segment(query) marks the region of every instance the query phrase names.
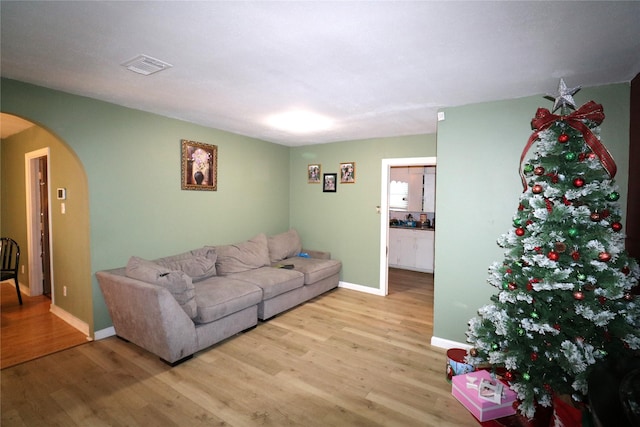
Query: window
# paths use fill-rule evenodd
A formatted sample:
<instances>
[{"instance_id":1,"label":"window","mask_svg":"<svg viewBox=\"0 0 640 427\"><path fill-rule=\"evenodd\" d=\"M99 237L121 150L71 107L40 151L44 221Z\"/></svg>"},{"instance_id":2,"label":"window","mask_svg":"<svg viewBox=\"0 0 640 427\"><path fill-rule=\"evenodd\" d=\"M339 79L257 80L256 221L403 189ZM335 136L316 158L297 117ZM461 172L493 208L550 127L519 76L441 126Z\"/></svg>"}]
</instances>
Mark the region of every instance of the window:
<instances>
[{"instance_id":1,"label":"window","mask_svg":"<svg viewBox=\"0 0 640 427\"><path fill-rule=\"evenodd\" d=\"M399 210L407 210L408 206L408 196L409 186L408 182L400 181L390 181L390 187L389 208Z\"/></svg>"}]
</instances>

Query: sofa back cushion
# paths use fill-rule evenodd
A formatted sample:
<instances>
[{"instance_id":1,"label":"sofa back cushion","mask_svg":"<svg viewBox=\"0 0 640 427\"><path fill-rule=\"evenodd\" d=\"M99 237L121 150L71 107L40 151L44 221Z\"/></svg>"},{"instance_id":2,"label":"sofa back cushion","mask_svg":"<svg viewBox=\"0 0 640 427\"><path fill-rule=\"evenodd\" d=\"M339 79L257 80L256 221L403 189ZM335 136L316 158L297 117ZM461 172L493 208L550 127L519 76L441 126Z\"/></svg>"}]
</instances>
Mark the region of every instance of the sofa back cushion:
<instances>
[{"instance_id":1,"label":"sofa back cushion","mask_svg":"<svg viewBox=\"0 0 640 427\"><path fill-rule=\"evenodd\" d=\"M216 260L217 256L213 247L204 247L180 254L154 260L155 263L171 270L181 271L192 278L193 282L198 282L204 280L217 274L216 269Z\"/></svg>"},{"instance_id":2,"label":"sofa back cushion","mask_svg":"<svg viewBox=\"0 0 640 427\"><path fill-rule=\"evenodd\" d=\"M150 261L134 256L129 259L125 271L126 276L135 279L166 288L174 297L188 316L192 319L196 317L197 313L197 308L195 298L195 289L191 277L181 271L172 270Z\"/></svg>"},{"instance_id":3,"label":"sofa back cushion","mask_svg":"<svg viewBox=\"0 0 640 427\"><path fill-rule=\"evenodd\" d=\"M269 251L267 243L267 236L262 233L247 241L232 245L215 246L215 251L217 255L216 265L217 273L224 276L229 274L241 272L270 265Z\"/></svg>"},{"instance_id":4,"label":"sofa back cushion","mask_svg":"<svg viewBox=\"0 0 640 427\"><path fill-rule=\"evenodd\" d=\"M295 229L291 229L287 232L268 237L268 242L269 254L271 263L275 263L287 258L295 256L301 252L302 248L300 237Z\"/></svg>"}]
</instances>

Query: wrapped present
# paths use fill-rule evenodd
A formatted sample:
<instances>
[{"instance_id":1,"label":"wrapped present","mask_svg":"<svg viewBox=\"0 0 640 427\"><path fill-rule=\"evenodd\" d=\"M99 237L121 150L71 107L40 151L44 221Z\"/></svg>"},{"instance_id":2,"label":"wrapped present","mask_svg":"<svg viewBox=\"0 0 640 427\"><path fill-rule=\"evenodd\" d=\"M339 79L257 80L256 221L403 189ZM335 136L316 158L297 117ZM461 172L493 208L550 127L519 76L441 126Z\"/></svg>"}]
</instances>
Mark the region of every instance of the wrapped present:
<instances>
[{"instance_id":1,"label":"wrapped present","mask_svg":"<svg viewBox=\"0 0 640 427\"><path fill-rule=\"evenodd\" d=\"M452 395L461 403L481 422L508 416L515 414L516 410L514 409L513 404L516 400L516 393L511 390L504 384L498 380L492 378L489 372L484 370L474 372L452 377Z\"/></svg>"}]
</instances>

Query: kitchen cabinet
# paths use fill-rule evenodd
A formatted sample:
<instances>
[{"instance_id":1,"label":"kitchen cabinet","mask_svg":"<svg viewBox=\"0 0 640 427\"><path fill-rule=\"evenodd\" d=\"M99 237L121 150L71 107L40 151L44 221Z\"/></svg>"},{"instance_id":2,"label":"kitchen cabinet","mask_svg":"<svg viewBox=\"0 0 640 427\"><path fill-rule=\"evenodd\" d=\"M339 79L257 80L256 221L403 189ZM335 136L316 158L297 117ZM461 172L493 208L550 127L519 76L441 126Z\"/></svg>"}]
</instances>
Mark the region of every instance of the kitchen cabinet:
<instances>
[{"instance_id":1,"label":"kitchen cabinet","mask_svg":"<svg viewBox=\"0 0 640 427\"><path fill-rule=\"evenodd\" d=\"M407 210L410 212L418 212L423 210L424 177L424 167L409 167L409 171L408 178L409 176L408 201L408 206Z\"/></svg>"},{"instance_id":2,"label":"kitchen cabinet","mask_svg":"<svg viewBox=\"0 0 640 427\"><path fill-rule=\"evenodd\" d=\"M393 267L426 272L433 272L434 268L434 230L389 228L389 266Z\"/></svg>"},{"instance_id":3,"label":"kitchen cabinet","mask_svg":"<svg viewBox=\"0 0 640 427\"><path fill-rule=\"evenodd\" d=\"M436 171L436 167L425 167L424 180L424 198L422 210L424 212L435 212L435 197Z\"/></svg>"}]
</instances>

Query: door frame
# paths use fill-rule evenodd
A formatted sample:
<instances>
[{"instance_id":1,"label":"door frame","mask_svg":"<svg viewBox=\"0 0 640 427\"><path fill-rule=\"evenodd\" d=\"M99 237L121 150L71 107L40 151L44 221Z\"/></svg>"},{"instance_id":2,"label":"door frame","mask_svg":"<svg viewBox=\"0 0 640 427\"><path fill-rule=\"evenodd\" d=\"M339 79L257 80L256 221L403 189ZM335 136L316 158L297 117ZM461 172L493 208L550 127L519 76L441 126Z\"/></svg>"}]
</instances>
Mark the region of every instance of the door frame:
<instances>
[{"instance_id":1,"label":"door frame","mask_svg":"<svg viewBox=\"0 0 640 427\"><path fill-rule=\"evenodd\" d=\"M54 280L54 272L52 267L53 251L53 233L51 207L51 183L50 178L51 174L50 153L50 148L46 147L25 154L25 181L26 203L26 217L28 249L27 249L29 272L29 295L32 296L42 295L43 291L42 280L43 280L41 251L39 250L40 246L39 217L40 212L39 189L39 181L38 177L39 167L38 159L46 156L47 172L46 178L48 191L47 195L49 210L48 220L49 234L49 242L51 289L51 295L52 303L55 303Z\"/></svg>"},{"instance_id":2,"label":"door frame","mask_svg":"<svg viewBox=\"0 0 640 427\"><path fill-rule=\"evenodd\" d=\"M390 170L391 166L436 166L436 157L413 157L409 158L402 158L382 159L381 166L381 189L380 220L380 277L379 281L380 285L380 294L384 296L388 295L388 257L389 235L389 198L390 176Z\"/></svg>"}]
</instances>

